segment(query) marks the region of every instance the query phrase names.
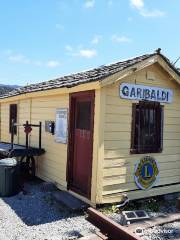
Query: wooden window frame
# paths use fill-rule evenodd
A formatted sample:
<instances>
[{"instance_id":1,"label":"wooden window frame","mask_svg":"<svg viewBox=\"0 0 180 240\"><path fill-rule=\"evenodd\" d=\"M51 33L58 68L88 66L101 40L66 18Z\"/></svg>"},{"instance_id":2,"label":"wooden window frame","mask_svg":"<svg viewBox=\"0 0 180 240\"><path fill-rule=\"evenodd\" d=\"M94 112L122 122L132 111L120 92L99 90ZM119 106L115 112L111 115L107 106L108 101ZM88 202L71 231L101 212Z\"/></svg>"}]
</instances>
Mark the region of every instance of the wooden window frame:
<instances>
[{"instance_id":1,"label":"wooden window frame","mask_svg":"<svg viewBox=\"0 0 180 240\"><path fill-rule=\"evenodd\" d=\"M141 101L138 103L133 103L132 106L132 119L131 138L131 146L130 153L133 154L137 154L154 153L158 153L162 152L163 148L163 131L164 111L164 106L160 105L160 103L156 102L145 101ZM153 107L156 115L155 123L157 143L152 147L146 146L141 147L140 143L138 146L137 142L141 142L139 139L141 135L141 129L140 125L142 110L147 110L147 108L152 109ZM137 131L136 124L138 124L139 127ZM139 114L138 118L137 114Z\"/></svg>"},{"instance_id":2,"label":"wooden window frame","mask_svg":"<svg viewBox=\"0 0 180 240\"><path fill-rule=\"evenodd\" d=\"M9 133L11 133L12 129L11 130L12 123L13 118L14 120L14 122L17 123L17 110L18 112L17 108L17 104L10 104L9 107ZM17 126L14 126L14 134L17 135Z\"/></svg>"}]
</instances>

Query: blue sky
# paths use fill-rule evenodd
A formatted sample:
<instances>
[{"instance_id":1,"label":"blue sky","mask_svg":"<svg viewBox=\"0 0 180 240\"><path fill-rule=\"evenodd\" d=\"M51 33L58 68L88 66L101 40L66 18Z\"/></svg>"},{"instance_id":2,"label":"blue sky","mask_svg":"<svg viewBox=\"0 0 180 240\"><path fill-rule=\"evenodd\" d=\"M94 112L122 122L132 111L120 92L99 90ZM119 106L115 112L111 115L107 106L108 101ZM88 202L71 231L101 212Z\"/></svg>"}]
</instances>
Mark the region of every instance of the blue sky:
<instances>
[{"instance_id":1,"label":"blue sky","mask_svg":"<svg viewBox=\"0 0 180 240\"><path fill-rule=\"evenodd\" d=\"M0 0L0 29L1 33L0 42L0 84L14 84L23 85L52 79L67 74L84 70L142 54L152 52L160 46L163 53L174 62L180 55L180 33L179 29L180 17L180 0L28 0L30 1L18 0L14 1L10 0ZM180 66L180 60L177 65Z\"/></svg>"}]
</instances>

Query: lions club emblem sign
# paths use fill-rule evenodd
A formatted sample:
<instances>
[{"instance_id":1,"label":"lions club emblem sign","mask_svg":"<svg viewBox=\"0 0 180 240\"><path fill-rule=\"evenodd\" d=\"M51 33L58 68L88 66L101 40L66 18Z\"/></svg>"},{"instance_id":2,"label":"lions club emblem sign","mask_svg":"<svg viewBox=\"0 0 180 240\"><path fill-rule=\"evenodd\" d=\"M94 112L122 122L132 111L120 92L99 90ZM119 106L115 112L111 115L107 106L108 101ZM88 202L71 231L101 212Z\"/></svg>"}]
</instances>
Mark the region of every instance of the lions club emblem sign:
<instances>
[{"instance_id":1,"label":"lions club emblem sign","mask_svg":"<svg viewBox=\"0 0 180 240\"><path fill-rule=\"evenodd\" d=\"M158 166L156 161L154 158L150 156L147 156L143 158L135 165L135 176L134 174L135 181L137 185L140 189L148 189L152 188L155 183L156 182L158 178L159 172Z\"/></svg>"}]
</instances>

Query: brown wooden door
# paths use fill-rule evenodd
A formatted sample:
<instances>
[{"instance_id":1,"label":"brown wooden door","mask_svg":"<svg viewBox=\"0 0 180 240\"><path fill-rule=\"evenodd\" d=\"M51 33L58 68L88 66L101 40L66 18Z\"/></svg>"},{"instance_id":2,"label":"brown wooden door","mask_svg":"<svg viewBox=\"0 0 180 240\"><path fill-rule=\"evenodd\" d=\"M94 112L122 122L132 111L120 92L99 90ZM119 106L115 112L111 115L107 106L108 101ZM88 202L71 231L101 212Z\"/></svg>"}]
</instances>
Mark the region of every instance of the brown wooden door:
<instances>
[{"instance_id":1,"label":"brown wooden door","mask_svg":"<svg viewBox=\"0 0 180 240\"><path fill-rule=\"evenodd\" d=\"M91 190L92 161L93 143L93 130L94 108L94 91L90 91L86 92L82 92L70 95L70 120L69 143L69 153L68 176L68 188L86 197L90 198Z\"/></svg>"}]
</instances>

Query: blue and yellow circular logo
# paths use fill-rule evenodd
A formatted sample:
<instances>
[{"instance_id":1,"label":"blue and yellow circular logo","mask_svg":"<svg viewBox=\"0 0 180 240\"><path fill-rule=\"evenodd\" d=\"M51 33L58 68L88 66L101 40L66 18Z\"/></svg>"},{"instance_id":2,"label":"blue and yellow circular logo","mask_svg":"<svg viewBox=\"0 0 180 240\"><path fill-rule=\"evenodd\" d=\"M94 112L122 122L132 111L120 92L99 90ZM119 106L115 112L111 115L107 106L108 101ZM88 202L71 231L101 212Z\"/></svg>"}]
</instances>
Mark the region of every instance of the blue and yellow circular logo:
<instances>
[{"instance_id":1,"label":"blue and yellow circular logo","mask_svg":"<svg viewBox=\"0 0 180 240\"><path fill-rule=\"evenodd\" d=\"M145 156L147 157L143 157L135 166L135 176L134 174L135 181L137 185L140 189L148 189L152 188L155 183L157 180L159 173L159 171L158 166L156 161L153 157L149 156Z\"/></svg>"}]
</instances>

